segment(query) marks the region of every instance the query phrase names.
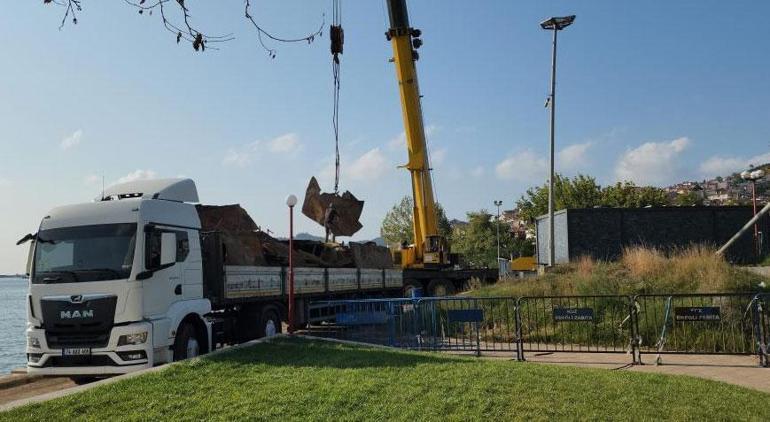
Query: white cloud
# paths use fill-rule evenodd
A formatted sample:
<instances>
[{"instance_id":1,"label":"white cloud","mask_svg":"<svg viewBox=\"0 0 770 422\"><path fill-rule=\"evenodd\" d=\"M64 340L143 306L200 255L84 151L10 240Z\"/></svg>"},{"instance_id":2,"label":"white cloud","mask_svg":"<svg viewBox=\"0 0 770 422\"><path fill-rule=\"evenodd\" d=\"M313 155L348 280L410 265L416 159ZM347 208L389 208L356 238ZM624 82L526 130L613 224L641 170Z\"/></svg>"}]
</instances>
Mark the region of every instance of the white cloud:
<instances>
[{"instance_id":1,"label":"white cloud","mask_svg":"<svg viewBox=\"0 0 770 422\"><path fill-rule=\"evenodd\" d=\"M709 177L724 176L747 169L752 166L758 166L770 162L770 153L765 153L748 158L736 157L713 156L702 163L699 167L699 171L703 177Z\"/></svg>"},{"instance_id":2,"label":"white cloud","mask_svg":"<svg viewBox=\"0 0 770 422\"><path fill-rule=\"evenodd\" d=\"M632 181L641 185L662 185L674 182L678 175L678 161L683 151L687 149L691 142L688 138L682 137L670 141L645 143L634 149L627 150L620 158L615 169L615 175L618 181Z\"/></svg>"},{"instance_id":3,"label":"white cloud","mask_svg":"<svg viewBox=\"0 0 770 422\"><path fill-rule=\"evenodd\" d=\"M509 156L495 166L495 173L499 179L523 182L530 182L534 180L545 179L547 171L547 161L530 150L526 150L517 154Z\"/></svg>"},{"instance_id":4,"label":"white cloud","mask_svg":"<svg viewBox=\"0 0 770 422\"><path fill-rule=\"evenodd\" d=\"M585 142L587 143L575 144L566 147L560 151L558 153L556 164L558 168L571 170L582 169L589 165L590 161L587 152L592 146L592 142Z\"/></svg>"},{"instance_id":5,"label":"white cloud","mask_svg":"<svg viewBox=\"0 0 770 422\"><path fill-rule=\"evenodd\" d=\"M157 178L157 173L152 170L138 169L118 179L115 183L124 183L139 180L144 180L153 179Z\"/></svg>"},{"instance_id":6,"label":"white cloud","mask_svg":"<svg viewBox=\"0 0 770 422\"><path fill-rule=\"evenodd\" d=\"M447 154L447 148L438 148L432 152L430 156L431 161L430 162L431 166L441 166L445 161Z\"/></svg>"},{"instance_id":7,"label":"white cloud","mask_svg":"<svg viewBox=\"0 0 770 422\"><path fill-rule=\"evenodd\" d=\"M67 150L75 147L81 143L83 132L80 128L70 135L63 139L60 144L60 148L63 150Z\"/></svg>"},{"instance_id":8,"label":"white cloud","mask_svg":"<svg viewBox=\"0 0 770 422\"><path fill-rule=\"evenodd\" d=\"M301 147L298 135L294 133L288 133L277 137L267 142L268 148L271 152L276 153L290 153L298 151Z\"/></svg>"},{"instance_id":9,"label":"white cloud","mask_svg":"<svg viewBox=\"0 0 770 422\"><path fill-rule=\"evenodd\" d=\"M406 148L406 135L403 130L399 135L391 139L387 144L388 148L394 150ZM425 133L426 137L430 137L436 133L439 129L439 127L435 125L429 125L425 127Z\"/></svg>"},{"instance_id":10,"label":"white cloud","mask_svg":"<svg viewBox=\"0 0 770 422\"><path fill-rule=\"evenodd\" d=\"M472 177L480 178L484 176L485 172L485 168L482 166L478 166L473 169L472 169L470 173Z\"/></svg>"},{"instance_id":11,"label":"white cloud","mask_svg":"<svg viewBox=\"0 0 770 422\"><path fill-rule=\"evenodd\" d=\"M763 164L770 163L770 153L764 153L766 154L762 154L749 158L746 162L745 166L758 166Z\"/></svg>"},{"instance_id":12,"label":"white cloud","mask_svg":"<svg viewBox=\"0 0 770 422\"><path fill-rule=\"evenodd\" d=\"M260 141L255 141L237 148L229 148L226 152L222 162L223 165L230 166L245 167L249 165L252 161L253 154L256 152L260 144Z\"/></svg>"},{"instance_id":13,"label":"white cloud","mask_svg":"<svg viewBox=\"0 0 770 422\"><path fill-rule=\"evenodd\" d=\"M746 165L746 160L741 158L713 156L702 163L699 167L700 173L705 177L711 177L727 175L737 171L743 170Z\"/></svg>"},{"instance_id":14,"label":"white cloud","mask_svg":"<svg viewBox=\"0 0 770 422\"><path fill-rule=\"evenodd\" d=\"M383 175L392 167L385 156L379 148L374 148L365 153L350 164L342 167L343 179L348 177L355 181L368 181L375 180Z\"/></svg>"},{"instance_id":15,"label":"white cloud","mask_svg":"<svg viewBox=\"0 0 770 422\"><path fill-rule=\"evenodd\" d=\"M102 182L102 177L94 174L93 174L86 176L83 181L86 186L93 186L97 185Z\"/></svg>"},{"instance_id":16,"label":"white cloud","mask_svg":"<svg viewBox=\"0 0 770 422\"><path fill-rule=\"evenodd\" d=\"M221 164L226 166L247 167L253 162L259 151L264 151L277 154L291 154L299 151L303 148L296 133L286 133L270 140L264 142L259 140L237 147L227 148Z\"/></svg>"},{"instance_id":17,"label":"white cloud","mask_svg":"<svg viewBox=\"0 0 770 422\"><path fill-rule=\"evenodd\" d=\"M499 179L526 182L534 182L548 179L548 162L547 158L539 155L530 150L525 151L510 155L495 166L495 173ZM583 169L591 163L588 153L593 144L589 142L568 146L557 152L556 163L556 171L560 172L578 170ZM470 174L476 177L481 177L486 171L480 166L472 170Z\"/></svg>"},{"instance_id":18,"label":"white cloud","mask_svg":"<svg viewBox=\"0 0 770 422\"><path fill-rule=\"evenodd\" d=\"M240 151L232 148L227 150L225 155L222 161L223 165L234 165L240 167L244 167L251 163L251 156L249 152L245 151Z\"/></svg>"}]
</instances>

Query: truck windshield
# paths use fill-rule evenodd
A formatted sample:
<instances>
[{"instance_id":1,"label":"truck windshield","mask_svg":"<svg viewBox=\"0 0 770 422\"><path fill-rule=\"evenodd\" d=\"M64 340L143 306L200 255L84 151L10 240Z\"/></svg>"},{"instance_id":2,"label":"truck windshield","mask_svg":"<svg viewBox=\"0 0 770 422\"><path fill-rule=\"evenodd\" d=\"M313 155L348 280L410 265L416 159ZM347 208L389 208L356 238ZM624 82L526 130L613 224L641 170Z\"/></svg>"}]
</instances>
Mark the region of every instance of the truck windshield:
<instances>
[{"instance_id":1,"label":"truck windshield","mask_svg":"<svg viewBox=\"0 0 770 422\"><path fill-rule=\"evenodd\" d=\"M93 225L41 230L37 235L32 283L61 283L126 279L130 276L134 255L137 225L133 223Z\"/></svg>"}]
</instances>

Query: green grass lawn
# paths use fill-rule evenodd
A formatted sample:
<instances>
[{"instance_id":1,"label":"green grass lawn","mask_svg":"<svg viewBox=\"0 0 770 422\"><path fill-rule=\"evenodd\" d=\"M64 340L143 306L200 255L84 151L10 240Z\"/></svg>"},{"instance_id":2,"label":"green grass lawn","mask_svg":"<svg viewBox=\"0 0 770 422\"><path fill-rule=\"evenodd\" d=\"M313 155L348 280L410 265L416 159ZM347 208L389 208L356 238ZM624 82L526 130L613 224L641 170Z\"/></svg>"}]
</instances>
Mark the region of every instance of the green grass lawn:
<instances>
[{"instance_id":1,"label":"green grass lawn","mask_svg":"<svg viewBox=\"0 0 770 422\"><path fill-rule=\"evenodd\" d=\"M273 342L175 365L163 370L48 402L15 409L0 415L1 420L38 420L61 421L75 419L106 420L231 420L235 419L354 420L438 420L583 419L770 420L770 395L721 383L686 377L564 367L365 348L296 339L280 339Z\"/></svg>"}]
</instances>

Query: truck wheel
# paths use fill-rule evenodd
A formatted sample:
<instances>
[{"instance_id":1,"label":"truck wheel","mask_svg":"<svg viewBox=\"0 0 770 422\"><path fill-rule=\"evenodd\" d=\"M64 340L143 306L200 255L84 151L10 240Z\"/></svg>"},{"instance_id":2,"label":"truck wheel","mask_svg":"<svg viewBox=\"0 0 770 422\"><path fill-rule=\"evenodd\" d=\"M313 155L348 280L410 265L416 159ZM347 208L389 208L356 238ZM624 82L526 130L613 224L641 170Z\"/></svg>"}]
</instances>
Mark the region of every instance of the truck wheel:
<instances>
[{"instance_id":1,"label":"truck wheel","mask_svg":"<svg viewBox=\"0 0 770 422\"><path fill-rule=\"evenodd\" d=\"M428 287L428 291L432 297L440 297L453 295L455 292L455 287L449 280L439 279L437 280L433 280L429 283Z\"/></svg>"},{"instance_id":2,"label":"truck wheel","mask_svg":"<svg viewBox=\"0 0 770 422\"><path fill-rule=\"evenodd\" d=\"M403 297L408 298L409 298L413 297L413 293L416 289L420 289L420 291L423 287L422 284L417 281L413 280L407 280L404 282L403 291Z\"/></svg>"},{"instance_id":3,"label":"truck wheel","mask_svg":"<svg viewBox=\"0 0 770 422\"><path fill-rule=\"evenodd\" d=\"M197 337L197 334L195 328L192 324L184 323L178 331L174 344L174 348L173 353L174 357L174 361L178 361L198 356L200 353L200 341Z\"/></svg>"},{"instance_id":4,"label":"truck wheel","mask_svg":"<svg viewBox=\"0 0 770 422\"><path fill-rule=\"evenodd\" d=\"M282 333L282 323L280 318L279 313L275 308L265 308L260 319L260 333L259 337L267 337Z\"/></svg>"}]
</instances>

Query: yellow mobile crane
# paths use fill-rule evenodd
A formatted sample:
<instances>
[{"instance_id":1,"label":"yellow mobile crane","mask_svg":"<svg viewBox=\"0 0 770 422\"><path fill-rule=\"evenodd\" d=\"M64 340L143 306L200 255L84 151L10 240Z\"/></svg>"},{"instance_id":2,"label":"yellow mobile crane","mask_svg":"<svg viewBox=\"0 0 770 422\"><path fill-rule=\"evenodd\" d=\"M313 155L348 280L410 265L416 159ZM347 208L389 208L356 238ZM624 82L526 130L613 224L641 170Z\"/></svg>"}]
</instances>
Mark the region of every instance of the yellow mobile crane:
<instances>
[{"instance_id":1,"label":"yellow mobile crane","mask_svg":"<svg viewBox=\"0 0 770 422\"><path fill-rule=\"evenodd\" d=\"M404 271L405 293L410 294L412 289L419 288L427 290L428 294L436 296L451 294L460 289L467 289L471 278L476 278L482 281L497 279L497 270L471 269L460 269L457 256L450 253L447 239L440 234L438 228L438 219L433 189L421 104L421 99L415 63L419 57L417 51L422 44L421 31L410 26L406 0L387 0L390 28L386 34L387 39L391 42L394 54L393 59L397 75L408 154L408 162L404 167L410 172L414 204L413 215L413 245L401 245L399 250L394 251L395 262L400 264Z\"/></svg>"},{"instance_id":2,"label":"yellow mobile crane","mask_svg":"<svg viewBox=\"0 0 770 422\"><path fill-rule=\"evenodd\" d=\"M403 268L441 267L449 264L448 244L445 238L439 234L437 216L428 156L415 62L418 58L416 50L422 43L420 30L411 28L409 23L406 0L387 0L391 27L386 35L392 44L394 54L393 61L396 67L408 153L408 162L404 167L410 172L414 202L413 219L414 244L404 246L397 252L400 256L400 262Z\"/></svg>"}]
</instances>

